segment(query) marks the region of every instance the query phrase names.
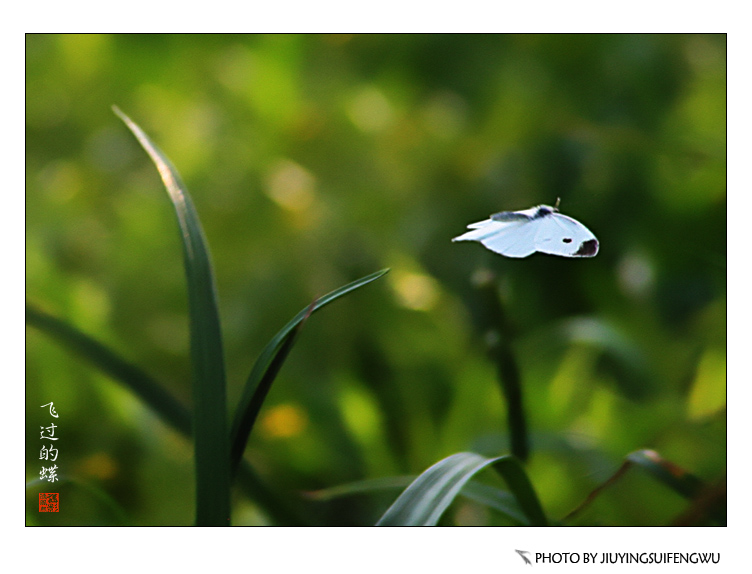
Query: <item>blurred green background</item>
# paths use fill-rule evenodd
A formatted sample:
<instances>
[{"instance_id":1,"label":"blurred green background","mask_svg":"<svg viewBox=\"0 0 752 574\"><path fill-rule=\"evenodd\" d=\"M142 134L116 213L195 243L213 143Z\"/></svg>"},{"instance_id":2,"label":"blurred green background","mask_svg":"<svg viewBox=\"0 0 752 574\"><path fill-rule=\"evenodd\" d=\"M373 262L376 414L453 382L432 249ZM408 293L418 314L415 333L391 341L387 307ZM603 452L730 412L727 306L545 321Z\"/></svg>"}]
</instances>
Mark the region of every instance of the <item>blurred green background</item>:
<instances>
[{"instance_id":1,"label":"blurred green background","mask_svg":"<svg viewBox=\"0 0 752 574\"><path fill-rule=\"evenodd\" d=\"M315 297L386 266L391 273L318 313L306 325L265 404L245 456L263 477L295 505L310 506L319 524L373 524L399 491L313 502L301 494L361 479L418 473L443 457L464 449L494 456L509 452L506 406L486 350L474 277L483 269L496 277L522 379L532 448L527 470L549 516L560 519L613 473L630 451L648 447L709 483L723 479L726 461L726 37L708 35L458 35L28 35L26 43L26 293L29 301L83 329L156 377L187 406L190 400L186 291L176 219L157 172L110 106L116 104L145 130L177 166L193 197L213 255L223 323L231 411L259 350L289 319ZM94 488L63 484L60 515L37 514L37 489L27 492L28 524L115 524L119 516L96 492L106 493L132 524L191 524L194 512L192 446L127 392L36 330L26 328L27 480L40 471L38 429L51 418L39 405L55 401L60 471ZM562 212L584 222L601 241L598 257L578 260L539 255L520 260L501 258L477 244L449 242L469 224L496 212L554 203L559 196ZM686 500L638 471L604 491L580 524L664 525L686 509ZM444 517L447 524L504 523L473 502L457 502ZM233 500L234 524L267 524L275 521L238 492Z\"/></svg>"}]
</instances>

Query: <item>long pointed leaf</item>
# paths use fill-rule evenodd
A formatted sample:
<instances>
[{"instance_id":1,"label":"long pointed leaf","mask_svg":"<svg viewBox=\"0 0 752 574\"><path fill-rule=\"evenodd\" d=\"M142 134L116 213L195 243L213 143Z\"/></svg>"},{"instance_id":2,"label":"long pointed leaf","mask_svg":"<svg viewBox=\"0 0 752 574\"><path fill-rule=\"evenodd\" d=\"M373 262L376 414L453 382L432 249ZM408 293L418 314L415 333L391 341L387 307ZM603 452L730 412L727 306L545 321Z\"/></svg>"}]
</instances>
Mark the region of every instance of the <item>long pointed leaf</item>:
<instances>
[{"instance_id":1,"label":"long pointed leaf","mask_svg":"<svg viewBox=\"0 0 752 574\"><path fill-rule=\"evenodd\" d=\"M247 410L243 412L239 424L238 434L231 437L239 439L231 441L231 468L233 476L237 469L242 457L251 430L257 418L258 414L271 386L293 346L306 318L299 323L291 330L266 370L254 392ZM310 306L308 313L310 315Z\"/></svg>"},{"instance_id":2,"label":"long pointed leaf","mask_svg":"<svg viewBox=\"0 0 752 574\"><path fill-rule=\"evenodd\" d=\"M504 515L517 525L529 525L529 520L521 510L517 500L514 495L507 491L497 488L472 480L471 479L464 487L460 493L461 496L493 509L499 513Z\"/></svg>"},{"instance_id":3,"label":"long pointed leaf","mask_svg":"<svg viewBox=\"0 0 752 574\"><path fill-rule=\"evenodd\" d=\"M220 324L217 306L215 282L208 250L198 216L191 199L176 169L138 125L116 107L112 108L134 134L157 168L175 209L181 233L189 302L191 353L193 369L193 391L194 413L193 421L196 475L196 525L227 525L230 519L230 479L229 446L227 438L225 372Z\"/></svg>"},{"instance_id":4,"label":"long pointed leaf","mask_svg":"<svg viewBox=\"0 0 752 574\"><path fill-rule=\"evenodd\" d=\"M192 431L189 411L158 383L155 379L138 367L128 362L99 342L65 322L36 308L27 302L26 307L26 322L52 337L68 349L87 360L113 379L120 382L130 389L155 411L169 424L189 437Z\"/></svg>"},{"instance_id":5,"label":"long pointed leaf","mask_svg":"<svg viewBox=\"0 0 752 574\"><path fill-rule=\"evenodd\" d=\"M303 309L274 336L261 352L247 380L232 423L231 437L233 469L242 456L247 441L265 397L282 364L293 344L295 331L303 320L313 313L339 298L377 279L387 273L390 269L383 269L341 287L323 296L310 305Z\"/></svg>"},{"instance_id":6,"label":"long pointed leaf","mask_svg":"<svg viewBox=\"0 0 752 574\"><path fill-rule=\"evenodd\" d=\"M489 459L475 453L464 452L452 455L440 461L422 473L394 502L377 523L377 525L435 525L448 507L467 483L476 473L490 465L494 466L505 478L519 505L531 525L546 525L546 520L537 498L524 471L516 458L508 455Z\"/></svg>"},{"instance_id":7,"label":"long pointed leaf","mask_svg":"<svg viewBox=\"0 0 752 574\"><path fill-rule=\"evenodd\" d=\"M304 493L307 498L318 501L326 501L356 495L371 494L387 490L403 489L410 485L417 477L406 475L404 476L391 476L368 479L347 483L324 489ZM528 525L528 520L520 509L515 497L511 493L471 480L463 486L459 495L485 506L492 508L505 515L518 525Z\"/></svg>"}]
</instances>

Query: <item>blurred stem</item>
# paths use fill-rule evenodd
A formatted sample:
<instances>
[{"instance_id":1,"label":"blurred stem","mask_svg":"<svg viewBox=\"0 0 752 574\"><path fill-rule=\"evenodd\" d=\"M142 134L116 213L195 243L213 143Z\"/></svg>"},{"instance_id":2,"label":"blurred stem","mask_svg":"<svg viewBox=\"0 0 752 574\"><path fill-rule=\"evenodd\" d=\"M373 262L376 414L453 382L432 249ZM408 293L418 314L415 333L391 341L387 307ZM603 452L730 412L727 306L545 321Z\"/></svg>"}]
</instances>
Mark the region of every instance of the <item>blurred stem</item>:
<instances>
[{"instance_id":1,"label":"blurred stem","mask_svg":"<svg viewBox=\"0 0 752 574\"><path fill-rule=\"evenodd\" d=\"M621 479L633 463L628 460L626 460L613 475L604 482L590 492L584 501L562 519L563 524L570 521L584 509L592 503L603 490Z\"/></svg>"},{"instance_id":2,"label":"blurred stem","mask_svg":"<svg viewBox=\"0 0 752 574\"><path fill-rule=\"evenodd\" d=\"M529 445L524 408L520 371L512 349L512 330L506 318L494 275L487 271L480 271L472 280L480 295L481 311L479 318L482 333L484 333L487 350L491 359L496 365L500 386L507 405L511 453L522 461L526 461L529 455Z\"/></svg>"}]
</instances>

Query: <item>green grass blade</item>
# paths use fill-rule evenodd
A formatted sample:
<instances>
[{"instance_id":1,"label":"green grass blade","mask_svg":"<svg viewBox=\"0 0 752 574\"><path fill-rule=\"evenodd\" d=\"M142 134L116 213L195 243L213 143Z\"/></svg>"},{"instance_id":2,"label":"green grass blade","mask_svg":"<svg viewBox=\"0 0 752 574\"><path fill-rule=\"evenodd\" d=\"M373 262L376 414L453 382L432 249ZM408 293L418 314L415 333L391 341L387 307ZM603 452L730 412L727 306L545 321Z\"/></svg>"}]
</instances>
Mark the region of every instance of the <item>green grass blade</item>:
<instances>
[{"instance_id":1,"label":"green grass blade","mask_svg":"<svg viewBox=\"0 0 752 574\"><path fill-rule=\"evenodd\" d=\"M476 481L470 480L461 491L460 495L479 504L491 508L504 515L517 525L524 526L529 525L529 520L521 510L514 495L509 492Z\"/></svg>"},{"instance_id":2,"label":"green grass blade","mask_svg":"<svg viewBox=\"0 0 752 574\"><path fill-rule=\"evenodd\" d=\"M196 525L227 525L230 519L230 469L226 414L226 390L223 351L215 284L209 253L197 213L190 197L178 173L169 160L139 127L116 107L112 108L133 133L157 167L175 209L181 233L189 301L191 352L193 371L193 421L196 476Z\"/></svg>"},{"instance_id":3,"label":"green grass blade","mask_svg":"<svg viewBox=\"0 0 752 574\"><path fill-rule=\"evenodd\" d=\"M390 269L383 269L350 283L331 292L316 300L310 305L303 309L274 336L261 352L247 380L233 420L231 434L231 452L232 468L235 468L242 457L247 441L264 400L273 381L280 369L293 344L300 325L308 316L339 298L377 279L387 273Z\"/></svg>"},{"instance_id":4,"label":"green grass blade","mask_svg":"<svg viewBox=\"0 0 752 574\"><path fill-rule=\"evenodd\" d=\"M113 379L120 382L138 396L169 424L189 437L191 433L190 416L188 410L180 403L154 379L138 367L128 362L99 342L65 322L42 311L27 302L26 307L26 323L36 328L50 336L66 348L85 359Z\"/></svg>"},{"instance_id":5,"label":"green grass blade","mask_svg":"<svg viewBox=\"0 0 752 574\"><path fill-rule=\"evenodd\" d=\"M65 348L79 356L138 396L167 423L187 437L191 438L191 412L163 388L156 380L141 369L125 360L106 346L62 320L37 309L33 305L26 303L26 322L54 339ZM291 510L271 488L262 482L247 461L242 461L238 471L239 484L250 498L256 502L266 513L280 524L289 525L304 525L310 522Z\"/></svg>"},{"instance_id":6,"label":"green grass blade","mask_svg":"<svg viewBox=\"0 0 752 574\"><path fill-rule=\"evenodd\" d=\"M385 526L408 525L435 525L468 480L476 473L492 463L494 459L489 459L473 453L458 453L441 460L422 473L397 499L376 524Z\"/></svg>"},{"instance_id":7,"label":"green grass blade","mask_svg":"<svg viewBox=\"0 0 752 574\"><path fill-rule=\"evenodd\" d=\"M436 525L445 510L450 505L466 484L475 474L490 465L494 465L497 470L504 477L531 525L546 525L546 520L534 491L525 473L517 459L508 455L490 459L474 453L463 452L452 455L438 462L421 474L394 502L377 523L377 525Z\"/></svg>"},{"instance_id":8,"label":"green grass blade","mask_svg":"<svg viewBox=\"0 0 752 574\"><path fill-rule=\"evenodd\" d=\"M413 475L382 477L360 480L305 493L306 498L317 501L328 501L340 498L358 495L375 493L388 490L403 489L410 485L417 477ZM471 480L464 486L459 494L463 497L489 507L505 515L518 525L528 525L528 520L520 509L515 498L511 493Z\"/></svg>"},{"instance_id":9,"label":"green grass blade","mask_svg":"<svg viewBox=\"0 0 752 574\"><path fill-rule=\"evenodd\" d=\"M495 459L494 468L504 479L515 498L519 506L531 526L544 526L548 525L548 521L535 491L520 461L514 456L503 456Z\"/></svg>"},{"instance_id":10,"label":"green grass blade","mask_svg":"<svg viewBox=\"0 0 752 574\"><path fill-rule=\"evenodd\" d=\"M297 336L305 321L301 321L289 334L285 339L278 351L269 364L267 369L262 376L252 395L247 409L243 411L237 431L233 431L231 435L231 471L233 476L241 461L249 435L260 411L262 405L271 387L294 344Z\"/></svg>"}]
</instances>

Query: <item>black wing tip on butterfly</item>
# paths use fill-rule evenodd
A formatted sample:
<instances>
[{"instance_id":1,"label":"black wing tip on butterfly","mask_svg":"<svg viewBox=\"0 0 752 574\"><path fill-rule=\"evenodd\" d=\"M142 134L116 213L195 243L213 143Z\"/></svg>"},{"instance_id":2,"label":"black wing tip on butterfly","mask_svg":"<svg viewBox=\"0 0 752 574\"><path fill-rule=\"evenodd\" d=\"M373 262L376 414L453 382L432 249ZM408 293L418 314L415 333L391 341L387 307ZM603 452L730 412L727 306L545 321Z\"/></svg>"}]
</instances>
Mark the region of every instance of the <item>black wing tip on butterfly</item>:
<instances>
[{"instance_id":1,"label":"black wing tip on butterfly","mask_svg":"<svg viewBox=\"0 0 752 574\"><path fill-rule=\"evenodd\" d=\"M598 251L599 247L598 241L596 239L592 239L586 241L581 244L577 252L574 253L574 256L585 257L591 257L596 255Z\"/></svg>"}]
</instances>

